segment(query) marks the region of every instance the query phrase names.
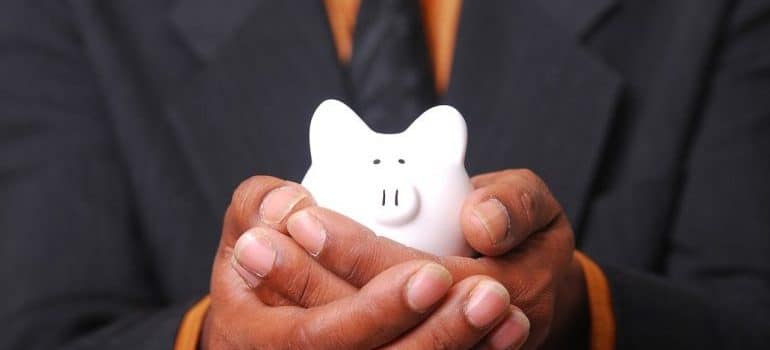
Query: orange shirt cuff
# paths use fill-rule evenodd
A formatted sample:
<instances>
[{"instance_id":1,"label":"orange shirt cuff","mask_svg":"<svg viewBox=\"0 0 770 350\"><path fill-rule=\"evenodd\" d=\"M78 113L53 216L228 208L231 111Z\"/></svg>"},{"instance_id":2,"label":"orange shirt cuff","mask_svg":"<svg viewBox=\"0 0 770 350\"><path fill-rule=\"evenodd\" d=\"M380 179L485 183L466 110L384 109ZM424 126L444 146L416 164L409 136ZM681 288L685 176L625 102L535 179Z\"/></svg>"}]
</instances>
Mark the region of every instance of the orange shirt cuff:
<instances>
[{"instance_id":1,"label":"orange shirt cuff","mask_svg":"<svg viewBox=\"0 0 770 350\"><path fill-rule=\"evenodd\" d=\"M194 350L198 349L198 343L205 316L209 308L211 302L209 296L206 296L187 311L183 318L178 331L174 346L174 350Z\"/></svg>"},{"instance_id":2,"label":"orange shirt cuff","mask_svg":"<svg viewBox=\"0 0 770 350\"><path fill-rule=\"evenodd\" d=\"M606 277L598 265L589 258L580 252L576 252L575 257L580 264L583 270L586 284L590 317L590 336L589 341L591 350L611 350L615 349L615 321L611 301L611 295L608 283Z\"/></svg>"}]
</instances>

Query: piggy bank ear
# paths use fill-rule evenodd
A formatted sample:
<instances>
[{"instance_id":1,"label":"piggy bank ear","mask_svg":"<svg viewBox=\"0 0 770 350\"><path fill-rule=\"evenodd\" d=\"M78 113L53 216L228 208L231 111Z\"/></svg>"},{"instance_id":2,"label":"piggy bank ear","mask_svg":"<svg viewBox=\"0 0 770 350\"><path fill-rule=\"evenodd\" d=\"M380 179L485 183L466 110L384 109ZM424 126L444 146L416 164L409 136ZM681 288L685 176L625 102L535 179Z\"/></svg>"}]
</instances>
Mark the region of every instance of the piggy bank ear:
<instances>
[{"instance_id":1,"label":"piggy bank ear","mask_svg":"<svg viewBox=\"0 0 770 350\"><path fill-rule=\"evenodd\" d=\"M332 161L340 159L340 155L356 146L371 131L355 112L341 101L330 99L322 102L316 109L310 123L309 136L311 160L314 163Z\"/></svg>"},{"instance_id":2,"label":"piggy bank ear","mask_svg":"<svg viewBox=\"0 0 770 350\"><path fill-rule=\"evenodd\" d=\"M432 159L438 159L451 164L464 164L465 154L467 142L467 127L464 119L460 113L453 107L445 105L441 105L430 108L414 121L404 133L408 135L412 143L412 147L420 150Z\"/></svg>"}]
</instances>

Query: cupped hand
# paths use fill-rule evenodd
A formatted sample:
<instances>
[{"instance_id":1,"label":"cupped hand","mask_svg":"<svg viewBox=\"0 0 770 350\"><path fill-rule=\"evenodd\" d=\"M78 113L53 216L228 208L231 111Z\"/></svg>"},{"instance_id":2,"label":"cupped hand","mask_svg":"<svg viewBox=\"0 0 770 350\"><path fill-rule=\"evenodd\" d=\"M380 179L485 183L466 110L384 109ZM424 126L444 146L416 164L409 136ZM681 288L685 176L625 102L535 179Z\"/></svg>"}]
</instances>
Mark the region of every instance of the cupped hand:
<instances>
[{"instance_id":1,"label":"cupped hand","mask_svg":"<svg viewBox=\"0 0 770 350\"><path fill-rule=\"evenodd\" d=\"M540 347L550 338L546 345L553 345L573 334L585 335L585 289L582 269L574 256L574 241L572 229L560 206L541 179L529 170L507 170L473 177L475 190L467 197L461 214L460 223L468 243L483 256L477 258L455 257L436 257L378 236L360 224L340 214L312 205L299 209L293 208L277 229L287 231L294 240L282 238L281 233L275 232L269 237L277 250L289 257L277 268L296 271L296 266L305 266L313 272L301 272L296 276L298 280L271 284L298 305L319 305L349 294L350 287L341 287L330 290L312 282L315 276L330 275L323 278L325 287L335 284L327 281L336 279L340 284L347 283L354 288L362 287L383 271L402 262L420 259L433 261L447 267L456 281L470 276L485 275L502 283L510 295L512 304L521 308L527 316L513 319L508 333L530 333L526 348ZM572 347L580 347L585 339L579 339L580 344L572 343ZM296 245L301 246L308 253L303 255Z\"/></svg>"},{"instance_id":2,"label":"cupped hand","mask_svg":"<svg viewBox=\"0 0 770 350\"><path fill-rule=\"evenodd\" d=\"M455 283L449 271L436 261L409 259L385 268L364 283L353 284L319 264L290 238L277 230L286 230L285 221L289 214L312 207L312 198L297 184L269 177L253 177L239 186L227 211L220 243L214 263L210 290L211 304L204 323L200 345L204 349L252 348L341 349L365 349L381 347L413 348L418 349L438 346L449 349L465 349L473 347L506 348L523 339L509 339L510 327L524 317L518 309L510 306L510 297L505 287L491 278L478 275L469 275ZM283 204L276 208L271 202Z\"/></svg>"}]
</instances>

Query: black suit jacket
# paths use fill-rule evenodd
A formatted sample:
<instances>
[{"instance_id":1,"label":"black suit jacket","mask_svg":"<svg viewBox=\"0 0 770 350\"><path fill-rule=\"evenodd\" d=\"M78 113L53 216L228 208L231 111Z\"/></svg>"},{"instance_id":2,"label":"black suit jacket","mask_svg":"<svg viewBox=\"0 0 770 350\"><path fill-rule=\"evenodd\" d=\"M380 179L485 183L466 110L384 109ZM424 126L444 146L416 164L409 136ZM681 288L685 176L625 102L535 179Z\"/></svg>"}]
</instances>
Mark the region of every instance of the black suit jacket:
<instances>
[{"instance_id":1,"label":"black suit jacket","mask_svg":"<svg viewBox=\"0 0 770 350\"><path fill-rule=\"evenodd\" d=\"M0 5L0 305L0 349L64 348L113 349L170 348L182 314L194 301L207 293L210 268L224 210L235 186L251 174L269 174L298 181L308 165L307 127L313 108L325 98L349 99L345 76L337 61L322 1L196 0L7 0ZM679 348L744 348L767 346L770 335L770 78L770 5L767 1L521 0L492 2L464 1L451 80L442 102L456 106L466 117L469 128L468 168L472 174L506 168L529 167L542 176L564 206L574 226L579 248L598 261L610 280L620 349ZM374 128L404 128L413 115Z\"/></svg>"}]
</instances>

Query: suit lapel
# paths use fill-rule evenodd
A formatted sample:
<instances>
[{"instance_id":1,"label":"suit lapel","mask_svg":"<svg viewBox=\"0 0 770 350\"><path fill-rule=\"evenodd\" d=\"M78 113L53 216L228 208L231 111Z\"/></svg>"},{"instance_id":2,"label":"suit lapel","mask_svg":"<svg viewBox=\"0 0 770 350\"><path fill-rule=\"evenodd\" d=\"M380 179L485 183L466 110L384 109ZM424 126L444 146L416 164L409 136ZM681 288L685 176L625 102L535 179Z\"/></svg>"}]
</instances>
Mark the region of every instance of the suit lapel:
<instances>
[{"instance_id":1,"label":"suit lapel","mask_svg":"<svg viewBox=\"0 0 770 350\"><path fill-rule=\"evenodd\" d=\"M249 16L253 15L255 10L262 1L258 0L222 0L218 1L204 0L178 0L171 12L171 20L175 28L195 52L198 55L205 59L211 58L220 46L230 38Z\"/></svg>"},{"instance_id":2,"label":"suit lapel","mask_svg":"<svg viewBox=\"0 0 770 350\"><path fill-rule=\"evenodd\" d=\"M592 29L614 9L620 5L614 0L539 0L534 2L549 14L569 32L573 34L575 38L580 39L588 33Z\"/></svg>"},{"instance_id":3,"label":"suit lapel","mask_svg":"<svg viewBox=\"0 0 770 350\"><path fill-rule=\"evenodd\" d=\"M183 84L167 105L167 113L194 169L192 176L197 177L216 210L222 210L238 182L252 174L266 174L298 180L309 164L307 156L307 131L311 114L318 103L327 98L345 99L342 81L322 1L281 1L229 0L225 2L198 0L184 0L173 10L172 20L179 32L203 62L200 70Z\"/></svg>"},{"instance_id":4,"label":"suit lapel","mask_svg":"<svg viewBox=\"0 0 770 350\"><path fill-rule=\"evenodd\" d=\"M618 75L606 66L581 45L579 39L613 4L607 0L580 1L582 8L572 13L572 0L541 0L539 4L529 1L498 2L501 6L493 7L484 2L465 1L461 16L452 76L446 98L447 103L455 105L465 115L469 125L468 163L470 172L476 173L508 168L532 168L544 178L564 207L571 220L578 227L584 204L601 157L605 138L610 126L620 91L621 81Z\"/></svg>"}]
</instances>

